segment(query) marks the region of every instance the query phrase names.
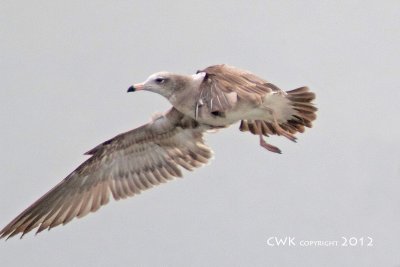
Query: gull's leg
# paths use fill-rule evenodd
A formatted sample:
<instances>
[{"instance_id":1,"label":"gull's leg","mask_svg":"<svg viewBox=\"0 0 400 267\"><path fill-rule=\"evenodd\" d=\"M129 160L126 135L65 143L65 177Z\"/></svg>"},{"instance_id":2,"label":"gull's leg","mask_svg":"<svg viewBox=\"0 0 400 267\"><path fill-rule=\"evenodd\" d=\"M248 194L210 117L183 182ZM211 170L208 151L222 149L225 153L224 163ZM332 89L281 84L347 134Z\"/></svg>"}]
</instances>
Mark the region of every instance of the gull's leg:
<instances>
[{"instance_id":1,"label":"gull's leg","mask_svg":"<svg viewBox=\"0 0 400 267\"><path fill-rule=\"evenodd\" d=\"M277 132L279 134L286 137L287 138L295 143L297 138L295 136L281 128L276 118L275 113L272 109L266 108L270 113L272 116L274 121L274 125Z\"/></svg>"},{"instance_id":2,"label":"gull's leg","mask_svg":"<svg viewBox=\"0 0 400 267\"><path fill-rule=\"evenodd\" d=\"M282 153L280 149L277 147L270 144L269 144L264 140L262 135L258 136L260 137L260 145L266 149L272 152L281 154Z\"/></svg>"},{"instance_id":3,"label":"gull's leg","mask_svg":"<svg viewBox=\"0 0 400 267\"><path fill-rule=\"evenodd\" d=\"M266 149L272 152L281 154L281 150L279 148L267 143L264 139L263 136L262 132L261 123L260 121L256 121L255 124L257 128L257 133L259 134L260 142L260 146L261 146Z\"/></svg>"}]
</instances>

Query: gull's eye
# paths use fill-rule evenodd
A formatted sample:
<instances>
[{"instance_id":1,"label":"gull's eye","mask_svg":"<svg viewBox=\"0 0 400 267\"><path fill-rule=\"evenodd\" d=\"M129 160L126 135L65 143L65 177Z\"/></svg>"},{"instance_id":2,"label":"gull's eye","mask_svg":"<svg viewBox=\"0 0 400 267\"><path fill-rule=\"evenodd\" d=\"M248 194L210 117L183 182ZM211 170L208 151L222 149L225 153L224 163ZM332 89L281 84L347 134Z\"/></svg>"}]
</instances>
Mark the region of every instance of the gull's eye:
<instances>
[{"instance_id":1,"label":"gull's eye","mask_svg":"<svg viewBox=\"0 0 400 267\"><path fill-rule=\"evenodd\" d=\"M155 82L159 84L161 84L165 82L165 79L160 77L159 77L155 79Z\"/></svg>"}]
</instances>

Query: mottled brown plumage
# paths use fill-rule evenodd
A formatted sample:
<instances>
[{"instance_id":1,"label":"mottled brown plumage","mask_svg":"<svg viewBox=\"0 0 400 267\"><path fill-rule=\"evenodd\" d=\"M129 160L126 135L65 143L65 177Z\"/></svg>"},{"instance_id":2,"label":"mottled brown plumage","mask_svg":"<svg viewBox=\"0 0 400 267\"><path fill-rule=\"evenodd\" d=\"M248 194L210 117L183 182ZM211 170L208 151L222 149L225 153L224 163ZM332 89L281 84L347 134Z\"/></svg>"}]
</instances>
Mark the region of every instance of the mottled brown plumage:
<instances>
[{"instance_id":1,"label":"mottled brown plumage","mask_svg":"<svg viewBox=\"0 0 400 267\"><path fill-rule=\"evenodd\" d=\"M82 217L108 203L110 194L117 200L138 194L142 191L182 175L181 168L191 170L204 164L212 157L212 150L204 144L203 135L205 131L227 127L240 121L240 131L248 131L259 136L261 146L273 152L280 153L278 148L267 143L262 136L282 135L295 142L296 132L304 132L305 127L311 127L317 110L312 103L316 95L304 87L287 92L249 72L225 65L215 65L202 70L191 76L180 75L166 72L152 74L144 83L133 85L128 91L145 90L159 93L168 99L173 106L166 114L155 117L150 123L115 137L99 145L85 154L92 156L52 189L24 211L0 231L0 238L11 237L17 234L25 234L36 228L38 232L66 223L77 217Z\"/></svg>"},{"instance_id":2,"label":"mottled brown plumage","mask_svg":"<svg viewBox=\"0 0 400 267\"><path fill-rule=\"evenodd\" d=\"M172 108L166 115L157 117L151 122L134 130L119 135L103 143L86 153L92 156L51 190L29 207L3 229L0 233L1 237L11 237L19 233L25 234L35 228L39 227L37 232L67 223L75 217L84 217L88 212L93 212L109 202L110 193L117 200L138 194L142 191L182 175L180 167L191 170L204 164L212 157L212 151L202 142L203 131L209 128L205 126L201 126L192 119Z\"/></svg>"}]
</instances>

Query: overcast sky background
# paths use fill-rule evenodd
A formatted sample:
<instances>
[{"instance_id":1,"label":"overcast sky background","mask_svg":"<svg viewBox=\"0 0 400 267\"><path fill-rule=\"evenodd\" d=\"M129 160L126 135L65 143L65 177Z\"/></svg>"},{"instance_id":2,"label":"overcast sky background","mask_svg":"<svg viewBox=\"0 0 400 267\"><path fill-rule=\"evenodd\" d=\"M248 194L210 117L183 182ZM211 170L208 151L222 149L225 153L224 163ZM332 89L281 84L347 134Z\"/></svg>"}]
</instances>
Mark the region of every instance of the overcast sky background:
<instances>
[{"instance_id":1,"label":"overcast sky background","mask_svg":"<svg viewBox=\"0 0 400 267\"><path fill-rule=\"evenodd\" d=\"M81 154L117 134L145 124L154 112L167 110L170 104L159 95L146 92L127 94L126 89L133 83L142 81L153 72L165 70L189 74L213 64L225 63L250 70L287 91L307 84L317 95L318 117L313 128L300 135L296 144L284 138L272 138L272 143L283 149L283 155L270 153L259 146L257 137L238 131L238 125L205 137L216 154L212 163L192 173L185 172L185 178L165 184L127 200L111 203L96 213L36 236L29 234L21 240L14 238L0 244L0 266L354 266L400 266L400 131L399 120L400 28L399 1L249 1L4 1L0 2L0 125L0 227L4 226L24 209L61 180L87 158ZM266 239L274 237L292 236L297 240L338 240L340 246L343 237L373 237L373 247L269 247Z\"/></svg>"}]
</instances>

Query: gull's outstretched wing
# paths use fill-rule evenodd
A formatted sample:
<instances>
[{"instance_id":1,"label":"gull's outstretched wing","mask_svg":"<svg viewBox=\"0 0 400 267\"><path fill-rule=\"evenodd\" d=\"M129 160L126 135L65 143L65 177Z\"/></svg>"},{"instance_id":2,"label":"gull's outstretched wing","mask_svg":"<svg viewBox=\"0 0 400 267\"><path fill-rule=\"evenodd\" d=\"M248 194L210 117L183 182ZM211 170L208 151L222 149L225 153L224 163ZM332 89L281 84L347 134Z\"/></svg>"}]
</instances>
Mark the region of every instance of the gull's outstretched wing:
<instances>
[{"instance_id":1,"label":"gull's outstretched wing","mask_svg":"<svg viewBox=\"0 0 400 267\"><path fill-rule=\"evenodd\" d=\"M173 178L182 176L180 167L191 170L204 164L212 157L212 150L203 143L203 135L204 127L173 108L168 113L155 119L151 122L138 128L119 135L99 145L86 153L92 156L52 189L24 211L0 231L0 238L9 237L22 233L21 237L33 229L38 228L37 232L67 223L76 217L80 217L97 210L108 202L110 193L117 200L138 194L142 191L169 180Z\"/></svg>"}]
</instances>

